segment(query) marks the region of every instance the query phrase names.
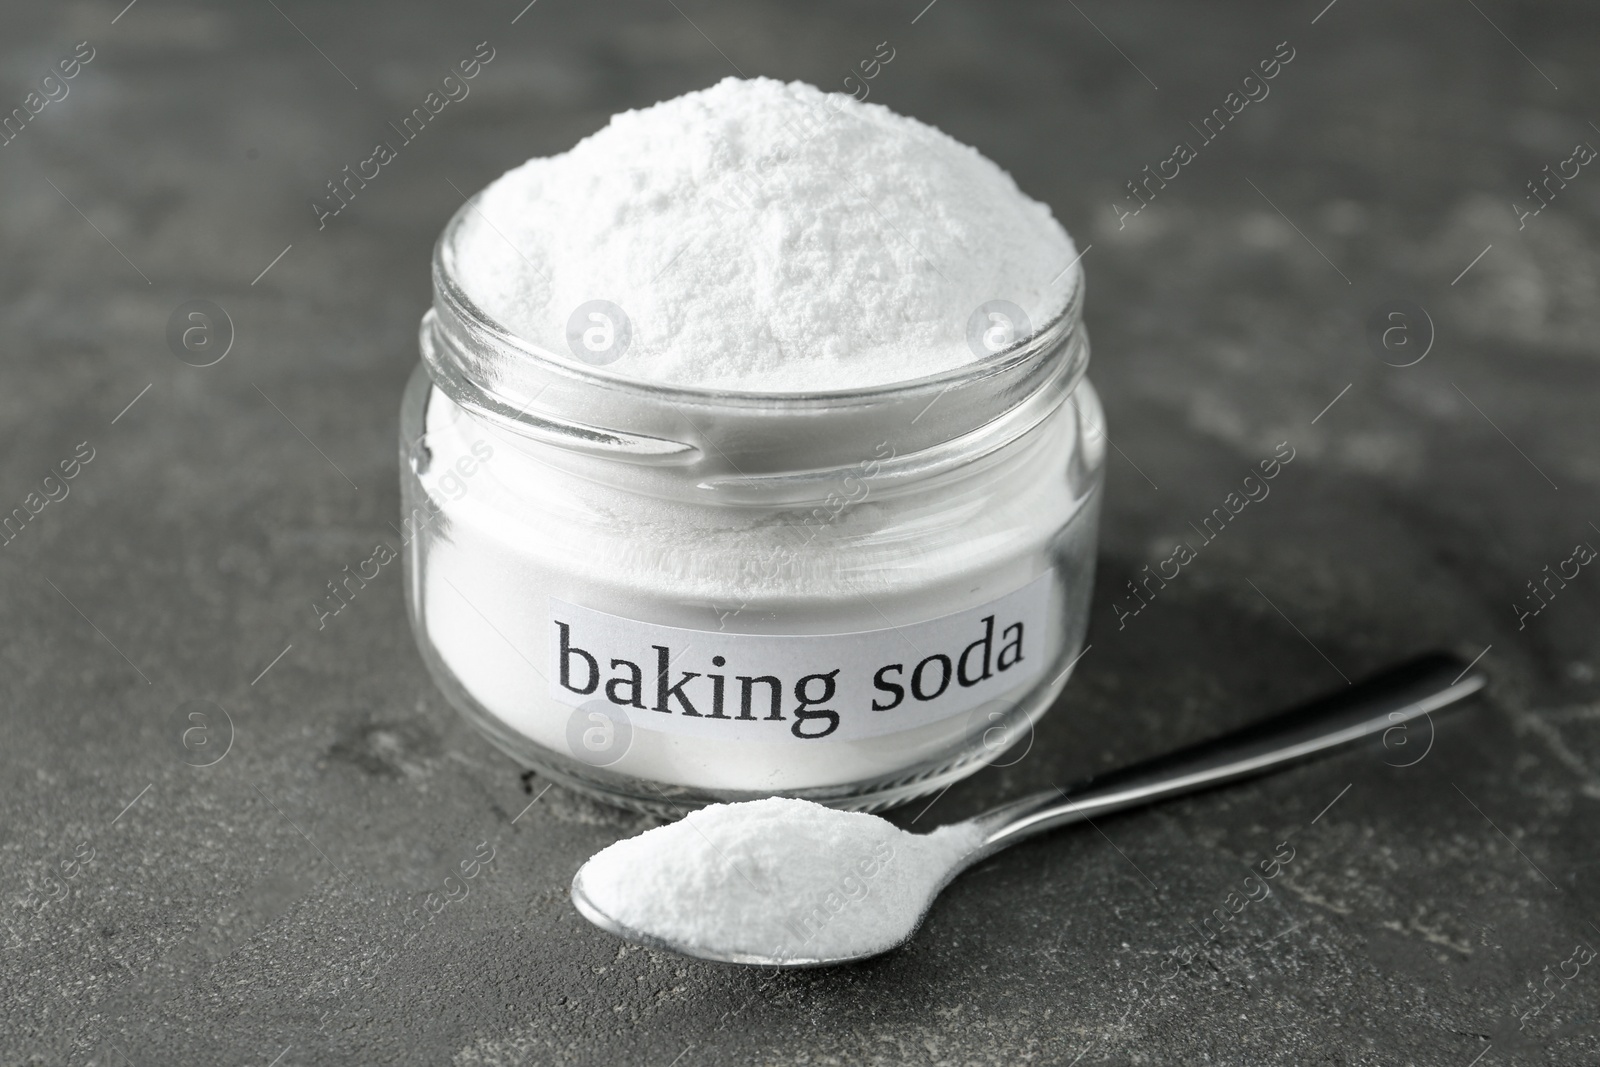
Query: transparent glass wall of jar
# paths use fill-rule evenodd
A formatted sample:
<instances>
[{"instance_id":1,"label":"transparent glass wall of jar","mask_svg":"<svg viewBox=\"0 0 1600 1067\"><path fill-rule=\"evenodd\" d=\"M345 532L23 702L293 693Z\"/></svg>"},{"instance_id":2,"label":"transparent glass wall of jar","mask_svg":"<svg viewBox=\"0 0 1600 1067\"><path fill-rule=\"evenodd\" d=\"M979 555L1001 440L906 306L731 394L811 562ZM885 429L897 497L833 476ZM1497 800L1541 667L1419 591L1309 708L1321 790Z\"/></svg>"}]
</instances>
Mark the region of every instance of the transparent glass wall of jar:
<instances>
[{"instance_id":1,"label":"transparent glass wall of jar","mask_svg":"<svg viewBox=\"0 0 1600 1067\"><path fill-rule=\"evenodd\" d=\"M1092 578L1105 440L1099 401L1086 379L1081 276L1069 312L1014 351L934 378L848 393L768 396L653 386L532 348L498 327L452 284L448 229L435 263L436 302L421 332L423 359L402 400L401 453L406 575L412 625L430 673L451 702L505 752L550 778L624 805L674 816L703 803L788 794L849 808L877 809L937 790L993 760L1055 702L1084 638ZM833 709L846 726L819 738L786 707L783 722L738 723L737 640L752 634L797 643L825 635L850 635L898 668L875 693L887 705L897 684L903 705L891 714L863 700ZM930 620L976 615L1011 595L1037 597L1019 684L986 679L980 702L951 715L911 697L913 672L921 695L952 682L963 646L927 647ZM557 622L564 611L673 629L671 637L649 637L662 663L633 661L637 683L569 630L566 656ZM726 686L728 723L687 722L686 707L705 717L711 685ZM693 701L658 700L657 666L673 681L694 674ZM822 681L795 695L784 678L782 702L821 694ZM768 689L755 687L764 721Z\"/></svg>"}]
</instances>

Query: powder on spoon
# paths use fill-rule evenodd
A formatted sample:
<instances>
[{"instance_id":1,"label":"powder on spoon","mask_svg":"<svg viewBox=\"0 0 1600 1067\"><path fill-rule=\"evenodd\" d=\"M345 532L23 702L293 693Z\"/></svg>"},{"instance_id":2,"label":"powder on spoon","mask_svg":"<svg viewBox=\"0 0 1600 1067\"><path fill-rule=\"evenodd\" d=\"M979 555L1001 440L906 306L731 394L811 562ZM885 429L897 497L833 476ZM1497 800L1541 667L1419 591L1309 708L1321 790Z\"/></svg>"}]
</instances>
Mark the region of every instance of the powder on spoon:
<instances>
[{"instance_id":1,"label":"powder on spoon","mask_svg":"<svg viewBox=\"0 0 1600 1067\"><path fill-rule=\"evenodd\" d=\"M1074 244L1046 206L1024 195L1009 175L979 152L916 120L802 83L729 78L714 86L614 118L565 154L529 160L486 188L463 223L457 265L466 293L509 328L562 358L576 358L570 341L586 328L585 304L604 300L625 316L629 344L608 372L661 383L756 392L856 388L921 377L975 361L996 347L975 342L991 325L984 305L1000 300L1018 306L1035 331L1064 310L1076 281Z\"/></svg>"},{"instance_id":2,"label":"powder on spoon","mask_svg":"<svg viewBox=\"0 0 1600 1067\"><path fill-rule=\"evenodd\" d=\"M836 810L798 799L773 798L751 802L708 806L676 822L615 843L595 855L580 871L581 891L590 903L619 924L695 953L725 959L830 960L868 955L893 947L910 935L953 862L979 844L982 832L967 823L955 824L924 835L909 834L874 815Z\"/></svg>"}]
</instances>

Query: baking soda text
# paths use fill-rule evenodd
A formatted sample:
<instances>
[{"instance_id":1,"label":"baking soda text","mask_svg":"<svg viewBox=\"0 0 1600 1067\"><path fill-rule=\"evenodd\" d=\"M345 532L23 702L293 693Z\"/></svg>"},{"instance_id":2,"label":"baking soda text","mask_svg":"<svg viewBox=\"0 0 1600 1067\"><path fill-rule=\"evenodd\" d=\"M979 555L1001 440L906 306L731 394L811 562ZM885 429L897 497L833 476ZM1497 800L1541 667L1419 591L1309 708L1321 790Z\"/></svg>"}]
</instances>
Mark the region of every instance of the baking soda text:
<instances>
[{"instance_id":1,"label":"baking soda text","mask_svg":"<svg viewBox=\"0 0 1600 1067\"><path fill-rule=\"evenodd\" d=\"M841 710L827 705L838 703L849 714L890 711L909 701L927 704L998 677L1024 662L1026 626L1022 621L1009 621L1000 629L993 614L982 619L975 639L963 647L932 653L917 661L885 663L870 672L870 700L863 709L860 694L867 691L862 681L846 674L844 681L853 698L839 702L842 666L821 665L791 682L776 674L740 673L741 664L720 653L696 664L717 672L680 670L676 664L690 649L651 644L652 657L644 663L613 654L591 641L593 651L576 643L571 625L556 618L559 686L577 696L600 694L613 705L708 720L790 722L792 736L808 741L827 737L841 726Z\"/></svg>"}]
</instances>

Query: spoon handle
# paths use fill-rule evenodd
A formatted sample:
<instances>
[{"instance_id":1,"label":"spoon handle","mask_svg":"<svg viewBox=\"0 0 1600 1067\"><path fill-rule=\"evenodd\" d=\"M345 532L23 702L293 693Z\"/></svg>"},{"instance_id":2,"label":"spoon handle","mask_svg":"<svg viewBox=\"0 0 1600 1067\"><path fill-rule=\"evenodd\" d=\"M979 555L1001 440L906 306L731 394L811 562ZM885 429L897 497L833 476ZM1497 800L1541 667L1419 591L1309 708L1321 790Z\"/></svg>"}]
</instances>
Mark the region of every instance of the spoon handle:
<instances>
[{"instance_id":1,"label":"spoon handle","mask_svg":"<svg viewBox=\"0 0 1600 1067\"><path fill-rule=\"evenodd\" d=\"M1487 675L1451 655L1431 652L1322 698L1221 737L1062 789L1046 790L978 817L973 821L986 831L983 843L971 856L973 862L1035 834L1243 778L1265 774L1383 732L1452 705L1484 687ZM1424 755L1434 740L1430 718Z\"/></svg>"}]
</instances>

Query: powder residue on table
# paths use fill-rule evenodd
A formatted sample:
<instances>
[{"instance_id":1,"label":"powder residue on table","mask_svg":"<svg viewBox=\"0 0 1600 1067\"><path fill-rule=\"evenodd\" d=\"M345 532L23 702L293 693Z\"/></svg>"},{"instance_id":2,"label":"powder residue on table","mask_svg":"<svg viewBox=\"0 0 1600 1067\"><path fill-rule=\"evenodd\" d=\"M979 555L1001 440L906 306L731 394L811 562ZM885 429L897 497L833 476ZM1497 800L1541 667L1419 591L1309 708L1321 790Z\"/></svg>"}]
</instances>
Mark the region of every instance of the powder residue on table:
<instances>
[{"instance_id":1,"label":"powder residue on table","mask_svg":"<svg viewBox=\"0 0 1600 1067\"><path fill-rule=\"evenodd\" d=\"M774 798L744 803L712 805L673 823L613 844L593 857L580 872L581 891L592 905L627 928L718 958L754 957L800 961L857 957L893 947L911 933L953 862L979 844L978 829L962 823L923 835L908 834L875 815L834 810L800 799Z\"/></svg>"},{"instance_id":2,"label":"powder residue on table","mask_svg":"<svg viewBox=\"0 0 1600 1067\"><path fill-rule=\"evenodd\" d=\"M969 343L969 321L984 304L1001 299L1021 307L1035 331L1065 308L1076 280L1074 244L1046 206L1024 195L1007 173L976 150L917 120L802 83L729 78L707 89L613 117L609 124L562 155L532 159L491 184L464 218L458 262L466 292L492 315L529 340L566 359L568 318L587 301L607 300L624 312L633 333L628 355L606 371L660 383L761 392L859 387L911 379L960 366L988 354Z\"/></svg>"}]
</instances>

